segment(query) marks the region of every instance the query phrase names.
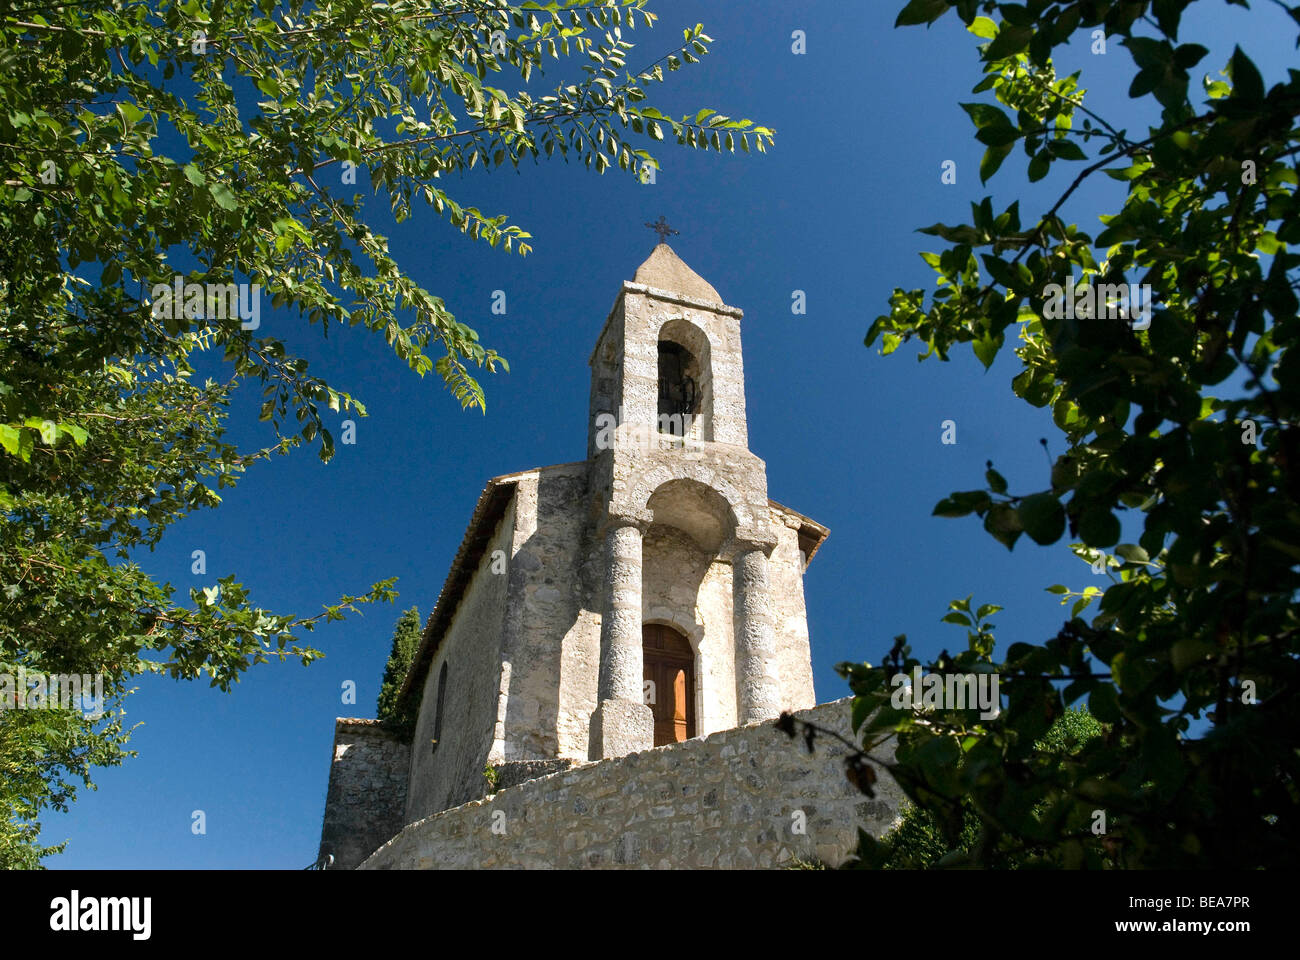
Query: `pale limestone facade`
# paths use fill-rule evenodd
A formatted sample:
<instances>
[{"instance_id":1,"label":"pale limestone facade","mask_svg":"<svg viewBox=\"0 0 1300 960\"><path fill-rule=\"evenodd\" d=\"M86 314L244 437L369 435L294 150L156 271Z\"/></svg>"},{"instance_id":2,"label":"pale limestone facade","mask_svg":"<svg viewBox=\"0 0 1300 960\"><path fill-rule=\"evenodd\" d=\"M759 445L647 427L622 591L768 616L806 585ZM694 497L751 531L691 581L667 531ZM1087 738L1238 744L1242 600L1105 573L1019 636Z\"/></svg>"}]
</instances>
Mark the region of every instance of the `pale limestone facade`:
<instances>
[{"instance_id":1,"label":"pale limestone facade","mask_svg":"<svg viewBox=\"0 0 1300 960\"><path fill-rule=\"evenodd\" d=\"M659 244L617 297L592 351L587 461L499 476L487 483L429 623L402 695L420 701L400 818L409 825L485 794L484 765L493 764L509 777L630 754L654 746L653 718L644 683L643 627L663 624L690 644L693 737L705 736L815 705L803 586L804 570L828 532L822 525L768 498L765 462L749 451L739 310L729 306L665 244ZM396 799L375 797L376 810L391 818Z\"/></svg>"}]
</instances>

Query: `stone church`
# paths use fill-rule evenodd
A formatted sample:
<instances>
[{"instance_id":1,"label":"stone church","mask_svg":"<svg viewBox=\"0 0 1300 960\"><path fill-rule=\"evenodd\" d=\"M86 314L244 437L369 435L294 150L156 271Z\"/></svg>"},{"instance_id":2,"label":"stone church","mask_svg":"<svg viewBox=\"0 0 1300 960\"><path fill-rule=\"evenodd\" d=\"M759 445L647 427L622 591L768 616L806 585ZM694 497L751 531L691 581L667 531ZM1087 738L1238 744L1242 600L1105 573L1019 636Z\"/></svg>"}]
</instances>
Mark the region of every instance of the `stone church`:
<instances>
[{"instance_id":1,"label":"stone church","mask_svg":"<svg viewBox=\"0 0 1300 960\"><path fill-rule=\"evenodd\" d=\"M497 791L587 765L715 734L815 706L803 573L829 532L823 525L769 497L764 461L749 449L741 336L742 315L661 241L619 292L592 349L586 460L503 475L487 481L428 623L401 696L418 701L418 719L411 744L395 741L374 721L339 719L320 853L335 856L335 867L354 867L400 831L489 794L484 767L494 768Z\"/></svg>"}]
</instances>

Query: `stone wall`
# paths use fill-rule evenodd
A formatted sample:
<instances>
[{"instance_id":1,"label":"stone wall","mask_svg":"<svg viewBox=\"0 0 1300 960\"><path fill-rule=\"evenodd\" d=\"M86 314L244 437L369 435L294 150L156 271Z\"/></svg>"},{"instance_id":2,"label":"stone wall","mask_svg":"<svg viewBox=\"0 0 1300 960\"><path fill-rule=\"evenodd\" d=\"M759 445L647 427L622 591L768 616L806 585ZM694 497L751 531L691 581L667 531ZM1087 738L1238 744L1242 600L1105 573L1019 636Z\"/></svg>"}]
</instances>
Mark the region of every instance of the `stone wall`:
<instances>
[{"instance_id":1,"label":"stone wall","mask_svg":"<svg viewBox=\"0 0 1300 960\"><path fill-rule=\"evenodd\" d=\"M508 578L501 562L493 563L494 554L501 550L501 557L509 557L514 523L513 501L495 529L425 677L423 694L412 747L406 818L408 823L481 795L485 788L483 770L489 758L497 716L501 673L501 647ZM443 663L448 664L448 671L439 744L433 748L435 721L438 709L438 681Z\"/></svg>"},{"instance_id":2,"label":"stone wall","mask_svg":"<svg viewBox=\"0 0 1300 960\"><path fill-rule=\"evenodd\" d=\"M782 709L793 711L809 708L816 703L811 664L811 653L804 592L804 561L799 547L798 520L773 508L771 512L772 528L778 538L769 563L769 579L777 654L776 672L780 680Z\"/></svg>"},{"instance_id":3,"label":"stone wall","mask_svg":"<svg viewBox=\"0 0 1300 960\"><path fill-rule=\"evenodd\" d=\"M842 759L847 748L821 737L814 754L764 722L617 758L576 765L570 770L533 780L411 824L362 863L363 869L565 868L766 868L787 865L796 858L838 864L851 855L859 826L880 837L894 825L902 792L882 771L874 799L862 795L846 781ZM798 716L849 736L849 698L799 712Z\"/></svg>"},{"instance_id":4,"label":"stone wall","mask_svg":"<svg viewBox=\"0 0 1300 960\"><path fill-rule=\"evenodd\" d=\"M512 761L561 757L574 738L574 718L566 714L562 685L580 683L587 674L594 694L599 650L599 623L582 617L583 607L590 608L580 571L583 560L588 466L585 462L540 469L520 479L516 496L516 518L509 572L509 591L501 656L503 667L493 760ZM595 654L566 660L565 639L571 635ZM571 750L573 756L586 756L586 728L592 707L576 719L582 726L581 742Z\"/></svg>"},{"instance_id":5,"label":"stone wall","mask_svg":"<svg viewBox=\"0 0 1300 960\"><path fill-rule=\"evenodd\" d=\"M378 721L338 718L336 725L319 856L334 855L333 869L353 869L380 844L395 834L406 822L404 816L410 752L409 744L395 737L380 726Z\"/></svg>"},{"instance_id":6,"label":"stone wall","mask_svg":"<svg viewBox=\"0 0 1300 960\"><path fill-rule=\"evenodd\" d=\"M518 785L527 781L569 769L573 763L572 759L562 759L511 761L507 761L495 765L498 781L498 792Z\"/></svg>"}]
</instances>

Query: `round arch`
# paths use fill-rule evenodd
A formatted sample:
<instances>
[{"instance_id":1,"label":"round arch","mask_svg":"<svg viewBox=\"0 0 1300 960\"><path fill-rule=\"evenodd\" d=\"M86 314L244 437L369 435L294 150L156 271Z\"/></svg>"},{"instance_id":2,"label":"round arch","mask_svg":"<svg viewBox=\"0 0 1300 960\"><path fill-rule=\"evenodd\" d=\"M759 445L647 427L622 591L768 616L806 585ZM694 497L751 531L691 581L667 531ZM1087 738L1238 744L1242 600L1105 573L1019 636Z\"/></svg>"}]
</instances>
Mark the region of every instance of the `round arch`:
<instances>
[{"instance_id":1,"label":"round arch","mask_svg":"<svg viewBox=\"0 0 1300 960\"><path fill-rule=\"evenodd\" d=\"M717 554L725 543L733 539L737 525L736 512L723 494L713 487L693 478L677 477L658 484L645 500L645 509L651 514L653 523L675 528L686 534L707 553Z\"/></svg>"}]
</instances>

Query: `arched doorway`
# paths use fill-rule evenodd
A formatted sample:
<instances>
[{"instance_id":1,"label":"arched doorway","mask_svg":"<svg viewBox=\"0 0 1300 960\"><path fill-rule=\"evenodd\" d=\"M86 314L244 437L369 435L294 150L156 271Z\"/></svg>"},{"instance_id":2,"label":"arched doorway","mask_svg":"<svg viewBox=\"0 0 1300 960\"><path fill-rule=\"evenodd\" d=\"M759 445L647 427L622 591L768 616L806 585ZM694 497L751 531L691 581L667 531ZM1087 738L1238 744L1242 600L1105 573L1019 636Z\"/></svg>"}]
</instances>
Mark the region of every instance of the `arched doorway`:
<instances>
[{"instance_id":1,"label":"arched doorway","mask_svg":"<svg viewBox=\"0 0 1300 960\"><path fill-rule=\"evenodd\" d=\"M654 716L654 746L680 742L695 736L695 701L694 656L689 641L673 628L658 624L644 624L643 629L645 699Z\"/></svg>"}]
</instances>

